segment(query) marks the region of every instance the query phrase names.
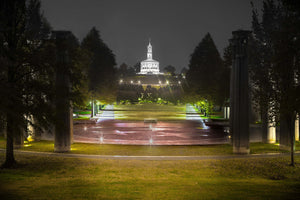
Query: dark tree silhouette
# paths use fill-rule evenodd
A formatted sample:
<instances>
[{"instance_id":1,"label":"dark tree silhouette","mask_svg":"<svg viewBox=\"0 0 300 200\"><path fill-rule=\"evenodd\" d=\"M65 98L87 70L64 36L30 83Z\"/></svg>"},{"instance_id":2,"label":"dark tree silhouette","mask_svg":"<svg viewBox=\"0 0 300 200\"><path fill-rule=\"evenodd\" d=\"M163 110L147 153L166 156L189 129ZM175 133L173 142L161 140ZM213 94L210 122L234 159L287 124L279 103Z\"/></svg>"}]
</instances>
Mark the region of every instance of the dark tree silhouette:
<instances>
[{"instance_id":1,"label":"dark tree silhouette","mask_svg":"<svg viewBox=\"0 0 300 200\"><path fill-rule=\"evenodd\" d=\"M164 67L163 71L168 74L169 74L173 76L175 75L176 68L174 66L170 65L169 65L165 67Z\"/></svg>"},{"instance_id":2,"label":"dark tree silhouette","mask_svg":"<svg viewBox=\"0 0 300 200\"><path fill-rule=\"evenodd\" d=\"M89 89L92 102L94 102L94 100L98 100L109 103L115 101L116 95L117 85L116 78L116 69L113 67L116 65L115 58L114 54L112 52L102 40L98 31L94 26L83 40L81 44L82 48L90 52L91 60L88 71Z\"/></svg>"},{"instance_id":3,"label":"dark tree silhouette","mask_svg":"<svg viewBox=\"0 0 300 200\"><path fill-rule=\"evenodd\" d=\"M293 153L294 149L294 122L297 111L299 114L299 105L297 101L299 100L299 45L299 10L297 10L297 3L287 0L283 0L275 3L273 0L265 0L263 6L263 12L262 21L260 22L256 11L253 12L253 27L256 51L261 53L254 54L258 62L253 64L252 70L255 72L253 78L254 84L261 88L257 90L257 96L259 97L260 105L265 113L269 107L270 109L270 98L273 105L271 107L273 110L269 114L271 118L275 116L279 115L280 125L280 146L282 147L291 146L291 164L294 165Z\"/></svg>"},{"instance_id":4,"label":"dark tree silhouette","mask_svg":"<svg viewBox=\"0 0 300 200\"><path fill-rule=\"evenodd\" d=\"M214 103L220 103L220 98L219 92L220 88L220 84L224 84L225 83L220 83L221 79L220 80L223 70L223 63L219 53L209 33L208 32L205 36L195 49L191 56L189 65L189 69L186 75L187 80L189 88L189 92L187 93L200 95L202 99L205 99ZM221 100L224 101L224 99Z\"/></svg>"}]
</instances>

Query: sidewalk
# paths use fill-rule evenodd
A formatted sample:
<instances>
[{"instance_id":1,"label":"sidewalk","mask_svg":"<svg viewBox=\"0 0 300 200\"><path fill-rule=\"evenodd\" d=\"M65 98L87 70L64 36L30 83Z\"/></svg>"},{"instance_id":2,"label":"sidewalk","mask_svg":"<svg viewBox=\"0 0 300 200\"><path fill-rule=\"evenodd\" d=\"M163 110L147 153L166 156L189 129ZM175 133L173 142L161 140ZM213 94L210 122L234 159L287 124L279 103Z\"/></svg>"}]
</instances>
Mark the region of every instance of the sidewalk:
<instances>
[{"instance_id":1,"label":"sidewalk","mask_svg":"<svg viewBox=\"0 0 300 200\"><path fill-rule=\"evenodd\" d=\"M109 155L98 155L80 154L62 153L42 152L30 151L14 150L14 153L22 155L22 154L36 156L60 157L69 158L79 158L100 159L125 160L155 160L159 161L176 160L214 160L235 159L260 158L282 157L286 156L290 156L290 153L272 153L260 154L238 155L225 155L197 156L131 156ZM295 156L299 156L300 155L300 151L296 151L298 152L295 152ZM0 149L0 153L4 153L6 149Z\"/></svg>"}]
</instances>

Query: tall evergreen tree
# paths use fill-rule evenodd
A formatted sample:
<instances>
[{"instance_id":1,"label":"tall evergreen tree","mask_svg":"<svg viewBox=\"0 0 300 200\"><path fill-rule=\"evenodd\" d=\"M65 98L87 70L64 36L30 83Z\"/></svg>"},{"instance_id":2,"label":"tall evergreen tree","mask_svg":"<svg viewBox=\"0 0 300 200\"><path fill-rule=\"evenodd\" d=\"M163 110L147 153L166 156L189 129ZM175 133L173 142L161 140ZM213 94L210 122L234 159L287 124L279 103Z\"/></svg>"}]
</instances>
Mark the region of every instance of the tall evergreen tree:
<instances>
[{"instance_id":1,"label":"tall evergreen tree","mask_svg":"<svg viewBox=\"0 0 300 200\"><path fill-rule=\"evenodd\" d=\"M199 94L202 98L212 102L220 104L221 101L224 101L224 99L220 100L220 83L221 77L223 70L223 63L219 53L210 34L208 32L205 36L195 49L191 56L189 65L189 69L186 75L186 77L189 87L189 93Z\"/></svg>"},{"instance_id":2,"label":"tall evergreen tree","mask_svg":"<svg viewBox=\"0 0 300 200\"><path fill-rule=\"evenodd\" d=\"M103 101L109 103L115 101L117 85L116 78L116 70L114 67L116 64L114 55L107 45L103 42L97 29L94 26L83 40L81 45L83 49L87 50L91 56L91 63L88 70L89 89L91 96L92 101L97 100Z\"/></svg>"}]
</instances>

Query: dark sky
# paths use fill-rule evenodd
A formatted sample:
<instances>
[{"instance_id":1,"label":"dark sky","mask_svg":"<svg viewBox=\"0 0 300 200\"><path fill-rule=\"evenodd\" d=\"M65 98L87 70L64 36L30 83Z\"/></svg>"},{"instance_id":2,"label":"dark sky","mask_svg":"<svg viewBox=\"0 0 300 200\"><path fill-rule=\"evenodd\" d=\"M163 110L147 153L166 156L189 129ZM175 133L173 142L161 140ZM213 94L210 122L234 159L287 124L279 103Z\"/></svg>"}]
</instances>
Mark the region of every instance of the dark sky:
<instances>
[{"instance_id":1,"label":"dark sky","mask_svg":"<svg viewBox=\"0 0 300 200\"><path fill-rule=\"evenodd\" d=\"M211 34L221 55L227 44L233 30L251 28L251 11L250 0L41 0L43 12L55 30L70 30L81 40L94 25L100 31L101 37L104 41L112 50L116 56L118 66L124 62L130 66L135 64L139 61L146 59L146 47L150 37L153 47L153 57L160 62L160 69L168 65L173 65L179 70L184 67L188 67L189 59L192 52L208 31ZM252 0L257 7L261 7L261 0Z\"/></svg>"}]
</instances>

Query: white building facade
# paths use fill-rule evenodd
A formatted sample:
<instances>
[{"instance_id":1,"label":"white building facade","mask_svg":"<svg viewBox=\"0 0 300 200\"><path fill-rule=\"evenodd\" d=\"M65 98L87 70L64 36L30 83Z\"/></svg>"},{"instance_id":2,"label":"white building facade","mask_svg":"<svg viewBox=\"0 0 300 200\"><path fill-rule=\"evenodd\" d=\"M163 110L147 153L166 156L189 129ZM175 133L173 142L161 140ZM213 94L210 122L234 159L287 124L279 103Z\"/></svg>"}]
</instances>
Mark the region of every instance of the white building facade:
<instances>
[{"instance_id":1,"label":"white building facade","mask_svg":"<svg viewBox=\"0 0 300 200\"><path fill-rule=\"evenodd\" d=\"M150 40L147 49L147 59L141 62L140 71L138 74L161 74L159 68L159 62L153 59L152 56L152 46L150 42Z\"/></svg>"}]
</instances>

